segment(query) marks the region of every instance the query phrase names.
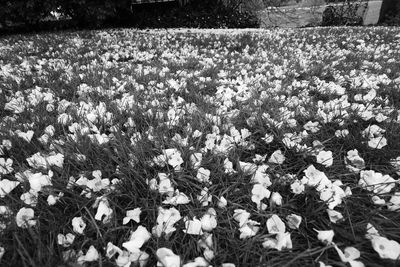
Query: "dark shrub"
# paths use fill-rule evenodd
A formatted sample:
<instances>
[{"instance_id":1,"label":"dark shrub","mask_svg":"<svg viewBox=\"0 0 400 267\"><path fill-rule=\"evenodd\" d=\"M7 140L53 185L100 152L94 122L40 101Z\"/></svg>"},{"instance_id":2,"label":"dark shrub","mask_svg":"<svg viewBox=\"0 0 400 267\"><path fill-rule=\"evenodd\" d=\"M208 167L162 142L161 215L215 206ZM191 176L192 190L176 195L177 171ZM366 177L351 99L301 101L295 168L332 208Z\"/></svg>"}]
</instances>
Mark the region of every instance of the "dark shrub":
<instances>
[{"instance_id":1,"label":"dark shrub","mask_svg":"<svg viewBox=\"0 0 400 267\"><path fill-rule=\"evenodd\" d=\"M323 14L322 25L325 26L353 26L362 25L363 21L362 17L358 13L359 8L362 3L359 1L348 1L350 2L340 3L336 5L329 5L325 10Z\"/></svg>"}]
</instances>

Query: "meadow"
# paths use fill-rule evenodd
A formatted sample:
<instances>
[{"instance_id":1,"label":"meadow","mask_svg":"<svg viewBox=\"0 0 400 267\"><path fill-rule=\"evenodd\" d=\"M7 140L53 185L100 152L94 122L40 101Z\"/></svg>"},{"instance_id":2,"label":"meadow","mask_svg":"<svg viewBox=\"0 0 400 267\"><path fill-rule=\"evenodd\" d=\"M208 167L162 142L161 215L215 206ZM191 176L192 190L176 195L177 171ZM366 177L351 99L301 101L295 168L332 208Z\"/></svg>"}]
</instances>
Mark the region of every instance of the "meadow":
<instances>
[{"instance_id":1,"label":"meadow","mask_svg":"<svg viewBox=\"0 0 400 267\"><path fill-rule=\"evenodd\" d=\"M0 39L0 266L225 266L400 266L400 28L371 27L367 28L338 28L227 30L144 30L122 29L5 36Z\"/></svg>"}]
</instances>

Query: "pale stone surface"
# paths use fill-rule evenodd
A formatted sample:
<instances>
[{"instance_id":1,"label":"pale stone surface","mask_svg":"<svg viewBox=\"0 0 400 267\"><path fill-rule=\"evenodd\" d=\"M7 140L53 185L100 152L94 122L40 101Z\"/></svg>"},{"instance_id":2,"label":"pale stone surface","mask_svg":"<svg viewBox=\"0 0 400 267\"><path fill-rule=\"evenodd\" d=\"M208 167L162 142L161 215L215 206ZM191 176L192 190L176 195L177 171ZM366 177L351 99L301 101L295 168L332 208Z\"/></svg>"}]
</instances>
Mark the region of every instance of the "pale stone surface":
<instances>
[{"instance_id":1,"label":"pale stone surface","mask_svg":"<svg viewBox=\"0 0 400 267\"><path fill-rule=\"evenodd\" d=\"M382 0L378 0L380 1L369 1L368 3L368 7L364 15L363 21L363 25L373 25L377 24L379 20L381 7L382 3Z\"/></svg>"}]
</instances>

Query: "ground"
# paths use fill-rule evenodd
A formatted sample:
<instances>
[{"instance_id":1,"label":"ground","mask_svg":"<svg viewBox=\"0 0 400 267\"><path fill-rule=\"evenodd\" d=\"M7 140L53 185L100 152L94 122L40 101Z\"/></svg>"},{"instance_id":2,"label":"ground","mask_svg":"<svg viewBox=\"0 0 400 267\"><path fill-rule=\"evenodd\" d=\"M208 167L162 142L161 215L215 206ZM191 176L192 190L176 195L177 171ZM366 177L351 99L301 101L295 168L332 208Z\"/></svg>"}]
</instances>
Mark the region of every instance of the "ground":
<instances>
[{"instance_id":1,"label":"ground","mask_svg":"<svg viewBox=\"0 0 400 267\"><path fill-rule=\"evenodd\" d=\"M392 27L335 28L289 29L199 30L195 29L139 31L132 29L120 29L7 36L0 38L0 204L1 222L0 253L2 266L128 266L136 264L153 266L231 266L398 266L400 253L399 197L400 155L400 64L400 29Z\"/></svg>"}]
</instances>

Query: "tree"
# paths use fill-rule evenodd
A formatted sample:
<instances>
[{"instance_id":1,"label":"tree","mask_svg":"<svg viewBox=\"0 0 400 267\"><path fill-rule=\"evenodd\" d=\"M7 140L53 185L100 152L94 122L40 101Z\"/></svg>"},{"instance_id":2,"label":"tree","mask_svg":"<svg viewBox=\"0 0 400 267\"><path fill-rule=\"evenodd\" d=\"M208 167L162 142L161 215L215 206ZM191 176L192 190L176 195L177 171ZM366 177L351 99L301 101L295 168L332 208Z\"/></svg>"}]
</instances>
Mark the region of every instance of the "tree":
<instances>
[{"instance_id":1,"label":"tree","mask_svg":"<svg viewBox=\"0 0 400 267\"><path fill-rule=\"evenodd\" d=\"M400 10L397 9L400 8L396 5L400 4L398 2L398 0L383 0L382 3L380 12L379 23L384 22L387 17L387 16L392 15L392 16L396 14L393 14L400 11Z\"/></svg>"}]
</instances>

